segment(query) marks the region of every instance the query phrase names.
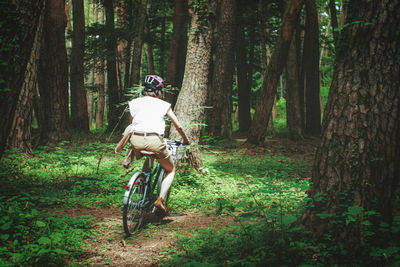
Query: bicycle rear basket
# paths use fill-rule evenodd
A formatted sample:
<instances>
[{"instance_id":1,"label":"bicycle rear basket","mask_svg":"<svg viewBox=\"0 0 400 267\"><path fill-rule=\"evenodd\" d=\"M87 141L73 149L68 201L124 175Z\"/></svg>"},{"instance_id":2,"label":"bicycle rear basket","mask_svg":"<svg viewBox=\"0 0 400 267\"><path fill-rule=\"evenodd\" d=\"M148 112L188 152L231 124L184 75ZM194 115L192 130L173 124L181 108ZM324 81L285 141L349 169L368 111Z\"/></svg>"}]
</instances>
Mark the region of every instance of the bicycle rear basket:
<instances>
[{"instance_id":1,"label":"bicycle rear basket","mask_svg":"<svg viewBox=\"0 0 400 267\"><path fill-rule=\"evenodd\" d=\"M182 159L185 155L186 150L186 146L182 145L170 144L168 147L169 150L173 159Z\"/></svg>"}]
</instances>

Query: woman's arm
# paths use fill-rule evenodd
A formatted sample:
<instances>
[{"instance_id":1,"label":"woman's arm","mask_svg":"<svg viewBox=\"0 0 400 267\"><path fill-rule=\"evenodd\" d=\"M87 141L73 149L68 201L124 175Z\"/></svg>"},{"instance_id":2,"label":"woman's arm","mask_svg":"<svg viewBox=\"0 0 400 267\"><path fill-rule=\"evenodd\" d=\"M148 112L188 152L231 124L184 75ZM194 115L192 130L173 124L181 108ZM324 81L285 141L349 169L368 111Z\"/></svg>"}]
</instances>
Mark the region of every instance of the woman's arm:
<instances>
[{"instance_id":1,"label":"woman's arm","mask_svg":"<svg viewBox=\"0 0 400 267\"><path fill-rule=\"evenodd\" d=\"M183 128L179 122L175 114L170 107L167 112L167 115L171 121L174 125L178 132L181 136L183 140L183 144L186 145L190 144L190 143L184 131L183 132Z\"/></svg>"}]
</instances>

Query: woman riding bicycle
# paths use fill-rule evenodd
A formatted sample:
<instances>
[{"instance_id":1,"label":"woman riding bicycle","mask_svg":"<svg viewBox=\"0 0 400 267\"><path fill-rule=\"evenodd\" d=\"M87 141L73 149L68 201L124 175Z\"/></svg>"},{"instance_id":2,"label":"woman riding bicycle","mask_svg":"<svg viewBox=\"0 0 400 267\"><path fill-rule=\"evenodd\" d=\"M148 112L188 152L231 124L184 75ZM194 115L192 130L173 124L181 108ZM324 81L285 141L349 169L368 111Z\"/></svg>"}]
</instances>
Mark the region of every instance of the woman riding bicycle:
<instances>
[{"instance_id":1,"label":"woman riding bicycle","mask_svg":"<svg viewBox=\"0 0 400 267\"><path fill-rule=\"evenodd\" d=\"M133 147L134 156L138 159L142 157L141 150L149 151L154 153L155 157L165 171L166 175L161 186L160 194L154 204L165 212L166 208L163 203L167 193L173 181L175 173L175 168L174 164L163 137L165 129L165 115L167 115L181 136L184 146L190 143L182 127L172 109L170 103L162 100L162 90L165 86L162 78L156 75L147 75L144 80L144 88L142 92L143 97L140 97L128 102L131 118L131 123L129 127L131 134L130 141Z\"/></svg>"}]
</instances>

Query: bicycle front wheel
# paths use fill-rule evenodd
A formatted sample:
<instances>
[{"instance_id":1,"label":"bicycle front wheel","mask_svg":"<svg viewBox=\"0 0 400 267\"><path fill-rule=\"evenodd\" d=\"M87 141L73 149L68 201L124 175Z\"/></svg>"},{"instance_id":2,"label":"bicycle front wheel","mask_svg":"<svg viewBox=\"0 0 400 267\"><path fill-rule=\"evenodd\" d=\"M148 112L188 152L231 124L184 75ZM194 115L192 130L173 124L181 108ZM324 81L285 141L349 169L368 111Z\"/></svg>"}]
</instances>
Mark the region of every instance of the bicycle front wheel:
<instances>
[{"instance_id":1,"label":"bicycle front wheel","mask_svg":"<svg viewBox=\"0 0 400 267\"><path fill-rule=\"evenodd\" d=\"M145 186L143 180L143 175L139 175L136 179L130 186L129 190L129 194L126 202L123 206L123 227L125 232L128 236L135 232L140 226L142 222L144 214L145 196L144 197Z\"/></svg>"}]
</instances>

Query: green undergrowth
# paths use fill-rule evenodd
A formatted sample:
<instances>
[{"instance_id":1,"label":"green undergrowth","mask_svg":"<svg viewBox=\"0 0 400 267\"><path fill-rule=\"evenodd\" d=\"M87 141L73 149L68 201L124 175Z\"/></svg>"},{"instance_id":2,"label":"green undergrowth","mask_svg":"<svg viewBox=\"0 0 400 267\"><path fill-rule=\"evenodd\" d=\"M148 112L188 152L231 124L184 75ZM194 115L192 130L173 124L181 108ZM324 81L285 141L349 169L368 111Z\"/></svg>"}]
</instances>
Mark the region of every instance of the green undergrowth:
<instances>
[{"instance_id":1,"label":"green undergrowth","mask_svg":"<svg viewBox=\"0 0 400 267\"><path fill-rule=\"evenodd\" d=\"M380 246L366 244L361 259L346 258L346 249L337 244L332 236L326 236L322 243L312 240L297 222L306 208L308 201L307 192L310 188L311 163L305 160L311 155L292 154L284 142L269 151L268 145L262 149L243 147L238 143L222 141L215 145L202 147L203 170L198 174L183 162L178 169L172 188L169 209L171 213L190 212L201 212L220 219L227 227L204 226L192 231L180 231L172 229L177 240L176 246L170 247L160 260L166 265L181 266L334 266L337 259L342 259L343 265L362 266L361 262L387 264L396 263L400 246L398 242L387 243L382 242ZM74 217L64 215L71 208L110 208L121 207L125 186L134 172L124 175L125 171L121 164L127 149L118 154L114 153L115 143L104 143L96 142L83 145L63 144L58 147L38 147L30 157L15 151L8 151L0 163L0 266L21 266L41 265L45 262L55 266L73 265L84 251L85 240L97 233L92 227L93 218L88 216ZM361 210L350 206L346 213L338 215L337 222L366 224ZM369 234L382 239L388 235L399 236L400 232L383 227L382 230L369 229ZM144 160L131 163L139 171ZM151 236L150 228L142 228ZM57 213L57 209L63 209L64 213Z\"/></svg>"},{"instance_id":2,"label":"green undergrowth","mask_svg":"<svg viewBox=\"0 0 400 267\"><path fill-rule=\"evenodd\" d=\"M0 197L0 266L37 266L41 265L50 266L62 266L67 262L72 260L81 253L84 248L84 240L91 236L91 226L92 218L88 216L74 217L53 213L44 212L40 207L40 202L46 199L41 200L28 194L21 194L20 196L10 197Z\"/></svg>"}]
</instances>

